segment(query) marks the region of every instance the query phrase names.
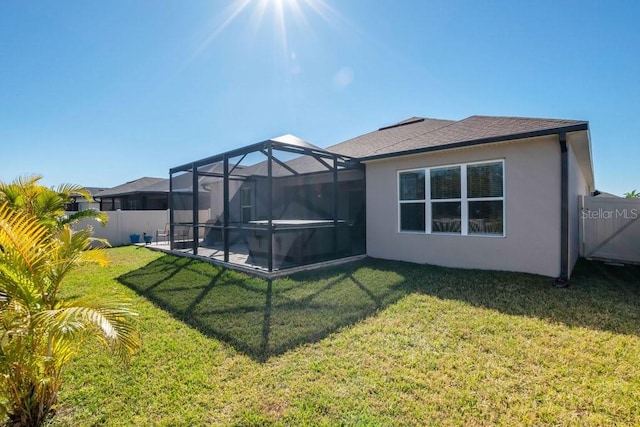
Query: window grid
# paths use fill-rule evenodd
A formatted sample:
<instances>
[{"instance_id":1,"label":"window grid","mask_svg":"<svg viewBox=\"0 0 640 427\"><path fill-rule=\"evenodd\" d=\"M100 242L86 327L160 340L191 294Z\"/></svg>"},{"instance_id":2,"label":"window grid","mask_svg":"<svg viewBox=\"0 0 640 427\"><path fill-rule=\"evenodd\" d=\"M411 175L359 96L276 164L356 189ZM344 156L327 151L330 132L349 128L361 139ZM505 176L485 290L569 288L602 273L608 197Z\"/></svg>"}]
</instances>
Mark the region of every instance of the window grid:
<instances>
[{"instance_id":1,"label":"window grid","mask_svg":"<svg viewBox=\"0 0 640 427\"><path fill-rule=\"evenodd\" d=\"M420 199L402 199L401 182L401 175L405 173L420 172L425 172L425 169L412 169L408 170L405 170L398 172L397 183L397 191L398 207L397 216L398 220L397 225L397 229L404 233L412 234L413 233L424 234L427 230L427 211L426 207L427 201L426 195L430 193L430 183L425 174L424 193L424 198ZM422 203L423 204L425 223L425 231L413 230L402 230L402 205L407 204L417 204Z\"/></svg>"},{"instance_id":2,"label":"window grid","mask_svg":"<svg viewBox=\"0 0 640 427\"><path fill-rule=\"evenodd\" d=\"M398 171L397 176L398 228L398 232L405 234L425 234L458 235L482 237L502 237L506 236L506 223L505 182L504 159L483 161L424 168L413 169ZM502 197L482 197L468 198L467 168L470 166L487 164L500 163L502 170ZM498 234L486 233L469 233L469 202L502 201L502 233ZM460 167L461 197L452 199L431 199L431 169L455 168L453 167ZM443 203L446 202L460 202L461 229L459 233L433 231L432 210L433 203ZM401 180L400 178L401 174L409 172L420 172L424 172L425 178L425 198L417 200L401 200ZM401 223L401 205L407 203L424 203L425 231L409 230L402 230Z\"/></svg>"}]
</instances>

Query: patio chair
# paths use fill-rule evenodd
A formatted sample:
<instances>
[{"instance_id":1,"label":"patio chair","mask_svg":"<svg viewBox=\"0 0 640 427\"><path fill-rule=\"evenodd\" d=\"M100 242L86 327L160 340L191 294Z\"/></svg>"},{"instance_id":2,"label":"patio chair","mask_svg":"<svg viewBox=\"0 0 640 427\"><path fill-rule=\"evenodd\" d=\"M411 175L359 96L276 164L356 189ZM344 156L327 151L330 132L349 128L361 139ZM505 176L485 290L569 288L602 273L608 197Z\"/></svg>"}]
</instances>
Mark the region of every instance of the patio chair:
<instances>
[{"instance_id":1,"label":"patio chair","mask_svg":"<svg viewBox=\"0 0 640 427\"><path fill-rule=\"evenodd\" d=\"M166 242L169 241L170 227L167 223L164 229L165 230L159 229L156 230L156 244L159 244L160 240L161 237L163 239L162 240Z\"/></svg>"}]
</instances>

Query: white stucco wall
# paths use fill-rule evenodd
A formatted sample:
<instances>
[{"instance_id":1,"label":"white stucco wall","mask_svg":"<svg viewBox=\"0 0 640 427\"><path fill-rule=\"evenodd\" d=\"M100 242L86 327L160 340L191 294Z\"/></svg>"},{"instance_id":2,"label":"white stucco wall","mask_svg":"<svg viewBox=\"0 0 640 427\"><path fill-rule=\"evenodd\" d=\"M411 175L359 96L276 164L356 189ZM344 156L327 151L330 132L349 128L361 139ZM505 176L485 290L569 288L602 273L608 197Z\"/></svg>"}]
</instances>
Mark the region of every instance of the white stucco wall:
<instances>
[{"instance_id":1,"label":"white stucco wall","mask_svg":"<svg viewBox=\"0 0 640 427\"><path fill-rule=\"evenodd\" d=\"M366 166L367 192L367 254L373 257L453 267L529 272L554 277L559 276L560 266L560 149L557 136L552 136L490 145L486 146L439 152L368 162ZM505 188L505 237L399 233L398 229L397 172L401 170L504 158Z\"/></svg>"}]
</instances>

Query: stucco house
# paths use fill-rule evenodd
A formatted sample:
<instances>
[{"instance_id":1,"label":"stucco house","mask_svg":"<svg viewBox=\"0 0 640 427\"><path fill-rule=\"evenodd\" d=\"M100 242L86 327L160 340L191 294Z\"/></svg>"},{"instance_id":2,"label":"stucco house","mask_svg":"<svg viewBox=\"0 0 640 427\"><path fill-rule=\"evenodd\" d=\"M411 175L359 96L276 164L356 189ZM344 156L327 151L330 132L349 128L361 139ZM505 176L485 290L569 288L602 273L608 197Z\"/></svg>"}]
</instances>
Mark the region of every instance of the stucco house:
<instances>
[{"instance_id":1,"label":"stucco house","mask_svg":"<svg viewBox=\"0 0 640 427\"><path fill-rule=\"evenodd\" d=\"M444 266L529 272L567 280L579 254L579 228L578 195L588 195L595 190L589 128L586 121L529 118L472 116L459 121L413 118L330 147L330 151L356 156L366 165L367 255L374 257L435 264Z\"/></svg>"},{"instance_id":2,"label":"stucco house","mask_svg":"<svg viewBox=\"0 0 640 427\"><path fill-rule=\"evenodd\" d=\"M65 211L70 212L75 212L82 211L90 209L99 209L100 205L95 200L87 200L84 195L77 193L71 193L71 201L65 207ZM104 188L94 187L84 187L85 190L90 194L92 198L98 193L104 190Z\"/></svg>"},{"instance_id":3,"label":"stucco house","mask_svg":"<svg viewBox=\"0 0 640 427\"><path fill-rule=\"evenodd\" d=\"M94 194L94 198L100 203L100 210L105 211L128 210L155 210L168 208L168 199L169 187L167 178L143 177L111 188L105 189Z\"/></svg>"},{"instance_id":4,"label":"stucco house","mask_svg":"<svg viewBox=\"0 0 640 427\"><path fill-rule=\"evenodd\" d=\"M268 233L262 237L276 246L278 221L300 221L319 220L326 221L308 226L334 229L332 240L324 244L333 248L332 259L364 252L371 257L455 267L528 272L557 278L560 283L567 282L579 254L579 227L578 196L594 192L594 180L588 121L503 117L472 116L458 121L414 117L324 149L299 147L298 158L275 160L279 169L286 172L280 178L274 174L263 192L250 167L234 178L224 171L235 170L244 158L234 163L229 160L247 153L241 150L171 169L171 179L184 180L187 173L196 185L208 174L192 173L216 162L227 162L219 174L209 174L209 179L218 179L222 186L211 194L211 200L220 200L218 222L228 253L232 231L260 228ZM305 198L293 201L296 206L307 203L308 210L299 208L289 217L282 203L274 210L274 193L278 179L321 189L319 182L325 182L324 192L333 191L333 200L323 205L319 215L318 203L308 204L309 198L319 198L324 194L299 188L294 191ZM359 197L365 207L361 219L366 231L366 244L360 249L338 250L346 244L339 239L355 223L354 213L344 206ZM267 198L271 206L260 218L248 217L244 224L234 224L223 214L232 210L231 200L238 194L238 207L244 203L255 212L256 198ZM363 186L355 180L341 187L337 172L344 173L351 168L364 171ZM272 165L270 140L252 146L264 155L259 164ZM190 220L175 222L174 226L203 227L192 215ZM292 259L288 254L271 248L270 257L277 252L286 259ZM292 252L306 246L300 242L290 247ZM238 182L235 193L230 190L234 179Z\"/></svg>"}]
</instances>

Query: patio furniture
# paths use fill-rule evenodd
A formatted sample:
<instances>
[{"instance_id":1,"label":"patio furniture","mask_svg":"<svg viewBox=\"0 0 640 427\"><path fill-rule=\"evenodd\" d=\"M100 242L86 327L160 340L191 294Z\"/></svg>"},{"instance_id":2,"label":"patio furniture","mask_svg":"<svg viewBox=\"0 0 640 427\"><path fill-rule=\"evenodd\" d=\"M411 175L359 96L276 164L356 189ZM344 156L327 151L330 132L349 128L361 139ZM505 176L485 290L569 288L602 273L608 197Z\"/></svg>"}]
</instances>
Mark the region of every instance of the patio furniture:
<instances>
[{"instance_id":1,"label":"patio furniture","mask_svg":"<svg viewBox=\"0 0 640 427\"><path fill-rule=\"evenodd\" d=\"M439 219L433 219L432 232L453 233L460 233L461 225L460 219L456 218L443 218Z\"/></svg>"},{"instance_id":2,"label":"patio furniture","mask_svg":"<svg viewBox=\"0 0 640 427\"><path fill-rule=\"evenodd\" d=\"M168 242L169 238L170 231L170 227L167 223L164 230L160 229L156 229L156 244L159 244L161 237L164 242Z\"/></svg>"}]
</instances>

